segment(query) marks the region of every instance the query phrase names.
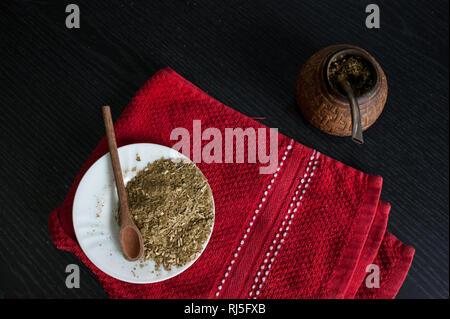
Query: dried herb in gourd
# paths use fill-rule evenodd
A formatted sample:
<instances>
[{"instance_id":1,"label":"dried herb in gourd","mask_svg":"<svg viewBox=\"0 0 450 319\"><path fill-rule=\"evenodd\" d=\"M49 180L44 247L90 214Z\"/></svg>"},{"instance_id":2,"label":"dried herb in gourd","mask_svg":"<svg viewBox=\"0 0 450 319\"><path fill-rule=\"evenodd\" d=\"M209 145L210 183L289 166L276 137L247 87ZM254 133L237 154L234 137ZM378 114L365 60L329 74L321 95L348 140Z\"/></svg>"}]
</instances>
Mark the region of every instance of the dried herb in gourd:
<instances>
[{"instance_id":1,"label":"dried herb in gourd","mask_svg":"<svg viewBox=\"0 0 450 319\"><path fill-rule=\"evenodd\" d=\"M330 81L334 88L342 94L347 95L340 84L340 81L347 80L351 86L356 96L361 96L369 92L373 87L375 83L373 71L371 65L365 60L362 57L353 55L345 55L347 56L340 57L331 62L328 72Z\"/></svg>"}]
</instances>

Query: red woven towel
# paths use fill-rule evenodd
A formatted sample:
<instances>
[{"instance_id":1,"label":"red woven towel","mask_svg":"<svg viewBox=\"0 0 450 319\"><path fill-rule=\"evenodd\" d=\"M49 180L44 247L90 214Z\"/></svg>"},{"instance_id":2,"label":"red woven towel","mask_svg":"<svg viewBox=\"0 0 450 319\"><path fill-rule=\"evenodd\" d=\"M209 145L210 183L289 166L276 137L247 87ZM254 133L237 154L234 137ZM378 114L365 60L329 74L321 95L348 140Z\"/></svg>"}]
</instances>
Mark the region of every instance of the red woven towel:
<instances>
[{"instance_id":1,"label":"red woven towel","mask_svg":"<svg viewBox=\"0 0 450 319\"><path fill-rule=\"evenodd\" d=\"M62 206L50 214L49 221L50 234L57 247L74 253L94 272L110 297L118 298L394 298L407 274L415 250L403 244L385 230L390 205L379 201L382 178L362 173L279 134L277 171L272 174L259 174L260 163L197 163L210 183L214 196L216 211L214 230L207 248L198 260L187 270L174 278L159 283L143 285L122 282L103 273L88 260L77 243L72 222L72 203L77 186L83 175L94 162L108 151L106 141L101 141L77 176ZM178 127L192 129L193 120L201 120L202 129L216 127L224 134L225 128L265 128L263 125L227 107L209 96L170 69L166 69L157 73L143 86L114 125L119 146L139 142L157 143L171 147L177 142L170 139L171 130ZM379 288L367 288L365 275L374 274L372 264L379 268Z\"/></svg>"}]
</instances>

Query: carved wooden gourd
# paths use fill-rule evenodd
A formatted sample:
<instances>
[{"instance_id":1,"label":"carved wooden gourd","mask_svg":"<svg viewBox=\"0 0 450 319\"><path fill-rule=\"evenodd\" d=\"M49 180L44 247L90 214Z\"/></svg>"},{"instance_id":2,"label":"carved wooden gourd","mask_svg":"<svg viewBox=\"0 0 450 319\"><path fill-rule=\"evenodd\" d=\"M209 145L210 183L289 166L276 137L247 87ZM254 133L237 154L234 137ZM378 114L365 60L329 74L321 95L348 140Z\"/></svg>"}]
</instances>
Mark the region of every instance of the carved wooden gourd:
<instances>
[{"instance_id":1,"label":"carved wooden gourd","mask_svg":"<svg viewBox=\"0 0 450 319\"><path fill-rule=\"evenodd\" d=\"M362 129L365 130L375 122L382 112L387 98L388 87L386 77L380 66L374 58L366 51L358 47L350 45L335 45L323 49L313 55L306 63L303 67L297 79L296 86L296 92L297 102L304 117L315 127L329 134L340 136L348 136L352 135L352 115L349 101L346 97L332 88L327 77L327 70L330 59L344 50L353 52L363 57L367 61L372 64L373 68L376 72L376 80L374 86L367 94L357 97L357 101L359 105Z\"/></svg>"}]
</instances>

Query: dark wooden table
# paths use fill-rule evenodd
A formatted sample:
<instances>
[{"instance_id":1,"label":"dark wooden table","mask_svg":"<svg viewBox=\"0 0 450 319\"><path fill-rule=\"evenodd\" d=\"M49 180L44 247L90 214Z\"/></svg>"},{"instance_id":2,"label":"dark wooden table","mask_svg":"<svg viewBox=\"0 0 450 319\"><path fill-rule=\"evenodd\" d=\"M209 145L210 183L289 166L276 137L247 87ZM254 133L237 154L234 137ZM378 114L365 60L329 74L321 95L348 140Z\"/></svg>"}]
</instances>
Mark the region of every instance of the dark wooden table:
<instances>
[{"instance_id":1,"label":"dark wooden table","mask_svg":"<svg viewBox=\"0 0 450 319\"><path fill-rule=\"evenodd\" d=\"M48 214L61 204L77 172L104 134L99 106L109 103L116 119L140 86L159 69L168 65L217 99L249 116L264 117L263 123L310 147L363 171L384 177L382 199L393 204L388 229L406 243L415 247L417 252L411 269L398 298L448 298L449 261L448 196L448 1L316 1L76 1L81 11L81 29L67 29L65 25L67 1L0 1L0 43L1 163L0 290L3 296L28 297L108 297L92 273L71 254L56 249L50 241L47 226ZM332 137L322 133L305 122L296 106L294 88L296 76L305 60L320 48L336 43L351 43L367 49L379 61L388 77L390 91L385 111L375 125L366 132L364 146L355 145L349 138ZM65 266L72 263L81 265L81 286L78 290L65 287ZM365 6L376 2L381 8L381 29L366 29Z\"/></svg>"}]
</instances>

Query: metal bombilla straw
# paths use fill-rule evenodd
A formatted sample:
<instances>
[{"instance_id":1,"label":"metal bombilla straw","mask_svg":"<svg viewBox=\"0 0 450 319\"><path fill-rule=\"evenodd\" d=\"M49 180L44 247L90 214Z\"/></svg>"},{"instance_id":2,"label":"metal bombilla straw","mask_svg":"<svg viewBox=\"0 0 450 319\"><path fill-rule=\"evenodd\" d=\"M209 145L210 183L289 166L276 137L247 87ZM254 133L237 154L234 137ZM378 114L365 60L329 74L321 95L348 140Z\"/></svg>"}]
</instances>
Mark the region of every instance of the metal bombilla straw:
<instances>
[{"instance_id":1,"label":"metal bombilla straw","mask_svg":"<svg viewBox=\"0 0 450 319\"><path fill-rule=\"evenodd\" d=\"M352 88L348 80L344 76L340 76L338 80L342 88L345 92L351 107L352 123L352 139L355 143L362 144L364 143L362 126L361 121L360 109L359 105Z\"/></svg>"}]
</instances>

